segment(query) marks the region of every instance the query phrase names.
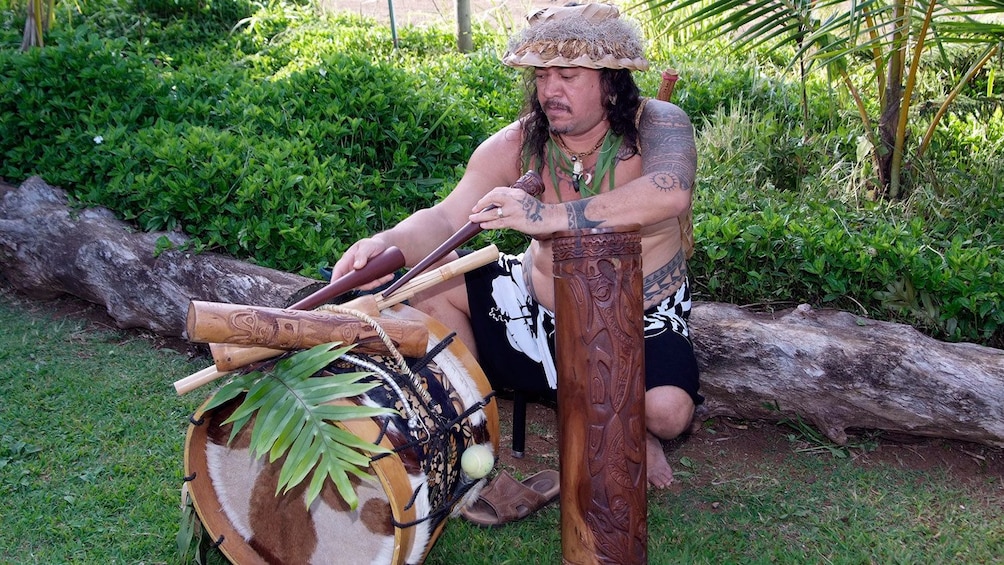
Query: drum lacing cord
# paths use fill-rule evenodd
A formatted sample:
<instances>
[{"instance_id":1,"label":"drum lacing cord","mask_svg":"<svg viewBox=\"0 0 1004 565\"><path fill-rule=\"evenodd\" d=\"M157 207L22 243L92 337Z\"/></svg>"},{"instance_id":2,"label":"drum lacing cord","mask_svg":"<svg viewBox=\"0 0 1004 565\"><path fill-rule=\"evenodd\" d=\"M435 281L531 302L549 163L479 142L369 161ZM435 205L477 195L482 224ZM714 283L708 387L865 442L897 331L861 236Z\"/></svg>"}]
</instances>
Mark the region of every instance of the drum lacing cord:
<instances>
[{"instance_id":1,"label":"drum lacing cord","mask_svg":"<svg viewBox=\"0 0 1004 565\"><path fill-rule=\"evenodd\" d=\"M414 526L433 519L437 520L451 512L452 508L461 500L463 499L469 489L479 481L463 478L464 483L458 491L443 507L432 509L427 516L408 522L399 522L391 516L390 521L393 526L402 529ZM406 508L411 506L421 489L426 487L421 487L415 491L415 493Z\"/></svg>"},{"instance_id":2,"label":"drum lacing cord","mask_svg":"<svg viewBox=\"0 0 1004 565\"><path fill-rule=\"evenodd\" d=\"M402 406L407 413L409 425L412 429L416 429L421 425L427 436L431 436L431 433L415 410L411 406L403 392L398 384L390 374L384 369L373 363L350 354L345 354L341 357L345 361L372 372L380 378L387 386L391 388L398 397Z\"/></svg>"},{"instance_id":3,"label":"drum lacing cord","mask_svg":"<svg viewBox=\"0 0 1004 565\"><path fill-rule=\"evenodd\" d=\"M461 422L469 418L471 415L487 406L496 393L492 391L481 400L468 408L454 418L448 420L444 419L441 431L436 434L430 434L429 438L421 439L422 438L413 439L395 447L392 451L396 453L427 443L430 438L436 436L444 436L455 426ZM389 425L389 421L385 421L380 427L380 431L377 440L372 443L379 443L385 436ZM380 453L371 456L371 461L375 461L390 456L390 453Z\"/></svg>"},{"instance_id":4,"label":"drum lacing cord","mask_svg":"<svg viewBox=\"0 0 1004 565\"><path fill-rule=\"evenodd\" d=\"M436 344L422 358L418 359L411 365L410 370L413 371L420 371L426 367L437 355L447 348L456 336L456 332L452 332ZM426 401L432 403L431 395Z\"/></svg>"},{"instance_id":5,"label":"drum lacing cord","mask_svg":"<svg viewBox=\"0 0 1004 565\"><path fill-rule=\"evenodd\" d=\"M391 516L390 520L393 526L399 528L407 528L431 520L437 520L449 513L456 504L465 497L466 493L477 484L479 480L472 480L461 474L461 482L456 491L444 505L430 510L429 514L424 517L408 522L399 522ZM468 408L462 413L447 421L447 423L437 435L444 436L456 425L462 421L468 419L471 415L487 406L495 394L493 390L481 400ZM404 507L405 511L410 509L415 503L422 490L428 488L424 483L415 488ZM393 452L400 452L425 442L416 439L395 447ZM371 461L375 461L390 455L389 452L372 456Z\"/></svg>"},{"instance_id":6,"label":"drum lacing cord","mask_svg":"<svg viewBox=\"0 0 1004 565\"><path fill-rule=\"evenodd\" d=\"M449 346L456 334L455 332L450 334L431 348L423 357L416 360L411 366L406 368L406 374L413 376L410 380L410 390L419 396L418 401L437 427L446 424L448 429L453 426L456 422L443 417L434 408L434 401L427 389L414 375L425 369L433 359ZM431 441L435 436L423 422L423 426L427 437L418 439L419 442ZM411 429L416 429L415 425L409 422Z\"/></svg>"},{"instance_id":7,"label":"drum lacing cord","mask_svg":"<svg viewBox=\"0 0 1004 565\"><path fill-rule=\"evenodd\" d=\"M422 357L416 360L408 369L409 374L414 374L426 369L433 360L437 356L450 345L457 333L453 332L437 343ZM425 386L413 379L412 382L412 388L417 388L414 392L418 393L421 400L430 417L436 420L437 425L447 421L443 418L437 416L437 412L434 408L434 401Z\"/></svg>"},{"instance_id":8,"label":"drum lacing cord","mask_svg":"<svg viewBox=\"0 0 1004 565\"><path fill-rule=\"evenodd\" d=\"M393 343L393 342L376 320L361 311L333 304L326 304L318 307L318 310L326 310L355 317L372 327L391 355L401 373L407 375L416 393L420 395L425 402L432 403L432 398L421 384L421 382L408 365L404 357ZM394 385L395 391L401 396L400 390Z\"/></svg>"}]
</instances>

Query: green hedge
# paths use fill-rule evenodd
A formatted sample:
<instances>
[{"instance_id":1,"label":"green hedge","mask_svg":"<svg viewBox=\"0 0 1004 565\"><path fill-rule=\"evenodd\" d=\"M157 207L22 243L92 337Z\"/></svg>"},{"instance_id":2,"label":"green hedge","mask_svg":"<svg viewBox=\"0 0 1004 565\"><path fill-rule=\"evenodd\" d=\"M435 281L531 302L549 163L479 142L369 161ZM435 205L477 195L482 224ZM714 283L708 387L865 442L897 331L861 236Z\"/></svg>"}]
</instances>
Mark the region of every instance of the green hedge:
<instances>
[{"instance_id":1,"label":"green hedge","mask_svg":"<svg viewBox=\"0 0 1004 565\"><path fill-rule=\"evenodd\" d=\"M104 205L145 230L184 230L197 250L214 249L279 269L313 275L357 239L384 228L445 195L458 180L472 148L517 115L522 102L520 73L497 63L505 39L479 29L474 54L454 53L452 30L403 28L395 50L388 29L356 16L317 16L309 6L280 3L254 10L244 2L144 3L142 12L121 8L98 10L86 3L69 25L52 31L43 50L0 49L0 176L16 183L34 173L67 190L80 205ZM913 192L903 203L872 203L868 198L868 161L861 159L856 119L824 85L809 83L809 125L803 122L799 85L756 61L717 57L711 65L700 45L679 49L671 61L654 61L653 70L673 66L682 73L673 99L692 116L699 139L699 181L695 193L695 229L699 247L690 267L698 298L779 308L805 302L911 323L940 338L1004 345L1002 196L997 188L1004 175L1004 120L999 109L947 117L926 158L908 172ZM516 251L526 240L516 234L485 234L482 239ZM637 75L644 92L656 91L658 71ZM2 46L14 45L15 31L0 28Z\"/></svg>"}]
</instances>

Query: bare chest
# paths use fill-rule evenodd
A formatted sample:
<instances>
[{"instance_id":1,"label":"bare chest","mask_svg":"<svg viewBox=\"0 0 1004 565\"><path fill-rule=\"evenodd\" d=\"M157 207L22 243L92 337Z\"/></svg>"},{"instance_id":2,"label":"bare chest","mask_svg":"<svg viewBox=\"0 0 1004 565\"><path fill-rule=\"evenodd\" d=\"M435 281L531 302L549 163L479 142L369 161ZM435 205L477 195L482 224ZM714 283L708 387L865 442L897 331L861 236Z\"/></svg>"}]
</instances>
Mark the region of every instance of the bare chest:
<instances>
[{"instance_id":1,"label":"bare chest","mask_svg":"<svg viewBox=\"0 0 1004 565\"><path fill-rule=\"evenodd\" d=\"M605 171L603 166L596 168L601 155L591 155L575 162L565 157L549 152L540 172L544 182L545 190L541 198L544 203L558 203L581 199L598 193L610 191L623 184L640 177L642 173L641 157L636 154L626 156L622 149L619 156Z\"/></svg>"}]
</instances>

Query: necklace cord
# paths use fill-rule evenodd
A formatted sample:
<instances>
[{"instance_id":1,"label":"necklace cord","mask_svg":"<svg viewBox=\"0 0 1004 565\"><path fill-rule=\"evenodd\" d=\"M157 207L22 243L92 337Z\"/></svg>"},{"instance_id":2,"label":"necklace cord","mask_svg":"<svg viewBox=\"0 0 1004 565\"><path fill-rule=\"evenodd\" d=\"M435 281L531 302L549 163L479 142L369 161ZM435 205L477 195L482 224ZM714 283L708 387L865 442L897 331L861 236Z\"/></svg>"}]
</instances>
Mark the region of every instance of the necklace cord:
<instances>
[{"instance_id":1,"label":"necklace cord","mask_svg":"<svg viewBox=\"0 0 1004 565\"><path fill-rule=\"evenodd\" d=\"M553 186L558 196L559 202L563 201L560 195L557 173L559 168L571 173L572 187L577 192L581 192L585 198L600 193L600 183L609 170L609 189L613 191L614 183L612 165L616 160L616 156L622 142L622 137L614 134L609 129L599 143L590 150L584 153L570 154L560 136L551 136L548 141L549 148L547 160ZM584 173L582 160L598 150L599 154L593 174ZM560 156L561 164L556 161Z\"/></svg>"}]
</instances>

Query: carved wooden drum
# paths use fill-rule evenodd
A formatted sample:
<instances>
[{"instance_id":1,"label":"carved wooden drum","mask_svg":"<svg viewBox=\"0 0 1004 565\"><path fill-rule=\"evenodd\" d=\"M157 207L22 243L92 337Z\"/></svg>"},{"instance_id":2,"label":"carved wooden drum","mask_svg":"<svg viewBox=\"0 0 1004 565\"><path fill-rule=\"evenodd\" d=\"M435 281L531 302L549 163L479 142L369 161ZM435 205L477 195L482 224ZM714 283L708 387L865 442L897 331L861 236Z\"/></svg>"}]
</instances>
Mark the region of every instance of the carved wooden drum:
<instances>
[{"instance_id":1,"label":"carved wooden drum","mask_svg":"<svg viewBox=\"0 0 1004 565\"><path fill-rule=\"evenodd\" d=\"M228 445L232 425L222 423L239 404L240 397L209 412L202 408L194 415L185 444L185 473L191 500L206 531L225 556L235 563L271 563L410 564L423 562L455 506L476 483L462 473L460 462L464 449L476 444L490 444L496 454L498 445L498 411L487 379L469 351L443 325L411 307L399 306L382 312L381 316L423 321L429 331L429 353L423 360L407 359L423 390L416 390L414 381L390 370L398 365L384 356L347 353L328 366L329 372L372 371L381 384L352 402L395 409L394 415L343 421L339 424L362 439L390 449L391 454L374 456L370 465L371 481L362 481L351 476L360 504L351 511L329 480L309 508L305 504L306 481L279 497L275 495L282 458L269 464L266 457L255 460L248 449L249 425ZM258 370L269 371L271 364Z\"/></svg>"}]
</instances>

